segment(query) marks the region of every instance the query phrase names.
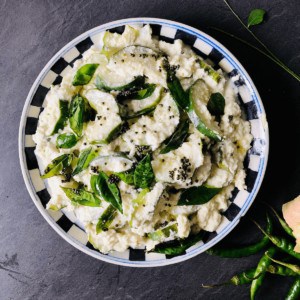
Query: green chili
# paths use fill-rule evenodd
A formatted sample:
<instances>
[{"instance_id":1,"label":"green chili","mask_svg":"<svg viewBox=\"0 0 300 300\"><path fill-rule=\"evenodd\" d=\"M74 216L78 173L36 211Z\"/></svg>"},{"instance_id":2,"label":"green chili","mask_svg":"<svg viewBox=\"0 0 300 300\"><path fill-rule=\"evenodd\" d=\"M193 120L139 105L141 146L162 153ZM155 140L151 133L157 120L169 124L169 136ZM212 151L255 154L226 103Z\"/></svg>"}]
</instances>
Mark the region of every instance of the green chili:
<instances>
[{"instance_id":1,"label":"green chili","mask_svg":"<svg viewBox=\"0 0 300 300\"><path fill-rule=\"evenodd\" d=\"M206 251L208 254L212 255L216 255L221 257L232 258L236 258L249 256L254 254L265 248L269 243L269 238L265 235L261 240L256 243L251 245L238 248L230 248L224 249L216 247L214 247ZM266 231L269 235L272 231L272 223L270 218L268 214L267 216L267 224Z\"/></svg>"},{"instance_id":2,"label":"green chili","mask_svg":"<svg viewBox=\"0 0 300 300\"><path fill-rule=\"evenodd\" d=\"M298 274L289 268L281 265L270 265L267 270L267 272L273 274L283 276L298 276Z\"/></svg>"},{"instance_id":3,"label":"green chili","mask_svg":"<svg viewBox=\"0 0 300 300\"><path fill-rule=\"evenodd\" d=\"M265 276L265 273L270 265L271 265L271 261L270 257L271 257L276 253L276 249L273 247L272 247L268 249L268 250L262 257L259 262L255 271L254 276L255 277L259 275L260 275L258 278L253 280L251 285L250 294L250 299L252 300L254 299L257 292L260 287L261 286Z\"/></svg>"},{"instance_id":4,"label":"green chili","mask_svg":"<svg viewBox=\"0 0 300 300\"><path fill-rule=\"evenodd\" d=\"M210 288L219 286L228 285L233 285L237 286L240 285L247 284L251 283L254 279L258 278L261 274L260 274L256 277L254 277L254 274L256 270L256 268L252 268L234 276L226 282L220 284L210 285L202 285L202 287L206 288Z\"/></svg>"},{"instance_id":5,"label":"green chili","mask_svg":"<svg viewBox=\"0 0 300 300\"><path fill-rule=\"evenodd\" d=\"M254 221L254 222L263 233L264 235L268 237L271 242L277 247L288 254L300 260L300 253L298 253L293 250L295 246L295 244L284 238L275 236L268 233L264 230L261 227L258 223Z\"/></svg>"},{"instance_id":6,"label":"green chili","mask_svg":"<svg viewBox=\"0 0 300 300\"><path fill-rule=\"evenodd\" d=\"M282 227L285 232L292 237L294 237L293 232L293 231L285 221L284 219L279 216L279 215L273 207L266 203L266 204L272 211L278 220Z\"/></svg>"},{"instance_id":7,"label":"green chili","mask_svg":"<svg viewBox=\"0 0 300 300\"><path fill-rule=\"evenodd\" d=\"M285 300L296 300L300 298L300 277L298 277L294 282L289 291L287 295L286 296Z\"/></svg>"}]
</instances>

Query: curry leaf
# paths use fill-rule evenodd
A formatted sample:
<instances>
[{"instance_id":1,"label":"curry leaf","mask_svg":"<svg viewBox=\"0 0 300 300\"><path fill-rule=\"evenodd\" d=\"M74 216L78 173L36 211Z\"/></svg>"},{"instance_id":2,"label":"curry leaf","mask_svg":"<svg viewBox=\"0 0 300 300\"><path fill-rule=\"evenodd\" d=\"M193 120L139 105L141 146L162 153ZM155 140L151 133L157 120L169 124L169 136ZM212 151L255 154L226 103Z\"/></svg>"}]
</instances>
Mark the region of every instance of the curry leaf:
<instances>
[{"instance_id":1,"label":"curry leaf","mask_svg":"<svg viewBox=\"0 0 300 300\"><path fill-rule=\"evenodd\" d=\"M108 86L100 76L98 75L95 80L95 84L98 89L101 90L108 92L111 91L124 91L132 89L137 89L145 84L145 77L143 76L137 76L130 82L124 85L120 86L116 86L112 87L113 86Z\"/></svg>"},{"instance_id":2,"label":"curry leaf","mask_svg":"<svg viewBox=\"0 0 300 300\"><path fill-rule=\"evenodd\" d=\"M73 84L74 86L83 85L89 83L93 76L99 64L86 64L77 70L77 71L73 79L72 85Z\"/></svg>"},{"instance_id":3,"label":"curry leaf","mask_svg":"<svg viewBox=\"0 0 300 300\"><path fill-rule=\"evenodd\" d=\"M56 144L57 148L61 148L66 149L71 148L76 145L76 144L78 140L76 136L74 134L70 133L64 133L57 136Z\"/></svg>"},{"instance_id":4,"label":"curry leaf","mask_svg":"<svg viewBox=\"0 0 300 300\"><path fill-rule=\"evenodd\" d=\"M195 235L191 235L185 239L175 240L168 242L163 243L156 245L154 249L150 252L155 252L164 254L172 256L180 255L184 254L186 250L197 243L203 239L204 233L205 232L201 231L199 233Z\"/></svg>"},{"instance_id":5,"label":"curry leaf","mask_svg":"<svg viewBox=\"0 0 300 300\"><path fill-rule=\"evenodd\" d=\"M109 203L111 204L123 214L121 195L118 187L115 183L111 183L108 181L109 177L103 172L101 170L98 176L94 175L91 178L91 186L93 191L104 200Z\"/></svg>"},{"instance_id":6,"label":"curry leaf","mask_svg":"<svg viewBox=\"0 0 300 300\"><path fill-rule=\"evenodd\" d=\"M51 135L55 134L61 129L63 129L67 121L68 117L68 113L69 113L68 109L69 101L59 100L59 104L60 114L59 118L56 123L52 132Z\"/></svg>"},{"instance_id":7,"label":"curry leaf","mask_svg":"<svg viewBox=\"0 0 300 300\"><path fill-rule=\"evenodd\" d=\"M134 99L135 100L142 100L152 95L156 87L156 85L154 84L145 84L145 85L138 89L133 89L122 91L116 96L116 99L119 101Z\"/></svg>"},{"instance_id":8,"label":"curry leaf","mask_svg":"<svg viewBox=\"0 0 300 300\"><path fill-rule=\"evenodd\" d=\"M184 190L181 194L178 203L176 204L180 206L183 205L201 205L206 203L209 201L216 195L221 191L221 188L212 187L203 185L203 186L196 187L192 187Z\"/></svg>"},{"instance_id":9,"label":"curry leaf","mask_svg":"<svg viewBox=\"0 0 300 300\"><path fill-rule=\"evenodd\" d=\"M167 61L165 61L164 66L164 67L167 72L167 85L170 91L173 98L177 105L178 106L184 110L188 110L190 105L189 96L187 92L185 92L179 80L176 76L175 70L171 67Z\"/></svg>"},{"instance_id":10,"label":"curry leaf","mask_svg":"<svg viewBox=\"0 0 300 300\"><path fill-rule=\"evenodd\" d=\"M96 233L98 234L102 231L106 231L108 230L110 225L117 214L117 212L116 208L111 205L109 205L100 217L96 226Z\"/></svg>"},{"instance_id":11,"label":"curry leaf","mask_svg":"<svg viewBox=\"0 0 300 300\"><path fill-rule=\"evenodd\" d=\"M212 93L208 102L207 107L207 108L212 115L219 119L224 113L225 105L225 100L222 94L218 92L216 93Z\"/></svg>"},{"instance_id":12,"label":"curry leaf","mask_svg":"<svg viewBox=\"0 0 300 300\"><path fill-rule=\"evenodd\" d=\"M189 127L189 120L187 119L180 122L175 131L167 141L166 144L160 152L160 154L165 154L180 147L185 140L188 135Z\"/></svg>"},{"instance_id":13,"label":"curry leaf","mask_svg":"<svg viewBox=\"0 0 300 300\"><path fill-rule=\"evenodd\" d=\"M151 159L149 154L148 154L138 163L134 172L134 185L139 188L145 188L150 187L155 177L154 174L151 163Z\"/></svg>"},{"instance_id":14,"label":"curry leaf","mask_svg":"<svg viewBox=\"0 0 300 300\"><path fill-rule=\"evenodd\" d=\"M261 9L255 9L251 11L248 18L248 22L247 27L249 28L250 26L257 25L263 22L264 16L266 12L265 10Z\"/></svg>"},{"instance_id":15,"label":"curry leaf","mask_svg":"<svg viewBox=\"0 0 300 300\"><path fill-rule=\"evenodd\" d=\"M52 160L50 164L46 167L44 174L44 175L40 176L44 179L52 177L58 175L62 175L66 174L66 169L71 165L72 159L72 155L70 154L64 154Z\"/></svg>"},{"instance_id":16,"label":"curry leaf","mask_svg":"<svg viewBox=\"0 0 300 300\"><path fill-rule=\"evenodd\" d=\"M78 161L74 171L73 172L73 176L88 168L88 167L90 163L97 155L97 153L91 149L93 148L91 147L84 150L80 153Z\"/></svg>"},{"instance_id":17,"label":"curry leaf","mask_svg":"<svg viewBox=\"0 0 300 300\"><path fill-rule=\"evenodd\" d=\"M127 184L132 185L134 184L134 169L132 169L122 172L115 173L115 175L117 175L121 180Z\"/></svg>"},{"instance_id":18,"label":"curry leaf","mask_svg":"<svg viewBox=\"0 0 300 300\"><path fill-rule=\"evenodd\" d=\"M75 189L63 187L61 187L64 192L66 195L73 203L83 205L83 206L98 207L100 206L100 201L93 193L89 192L84 189Z\"/></svg>"},{"instance_id":19,"label":"curry leaf","mask_svg":"<svg viewBox=\"0 0 300 300\"><path fill-rule=\"evenodd\" d=\"M77 136L81 136L83 128L84 119L84 115L85 105L84 100L80 95L76 95L72 100L70 104L69 112L69 116L70 126L71 128Z\"/></svg>"}]
</instances>

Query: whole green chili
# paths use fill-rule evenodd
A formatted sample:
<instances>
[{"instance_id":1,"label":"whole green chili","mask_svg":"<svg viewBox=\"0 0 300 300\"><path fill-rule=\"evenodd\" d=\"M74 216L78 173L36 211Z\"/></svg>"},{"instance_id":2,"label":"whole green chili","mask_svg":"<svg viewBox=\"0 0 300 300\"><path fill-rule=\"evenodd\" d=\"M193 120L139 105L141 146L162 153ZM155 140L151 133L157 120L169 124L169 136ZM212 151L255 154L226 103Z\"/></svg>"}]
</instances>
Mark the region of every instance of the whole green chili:
<instances>
[{"instance_id":1,"label":"whole green chili","mask_svg":"<svg viewBox=\"0 0 300 300\"><path fill-rule=\"evenodd\" d=\"M250 294L250 299L252 300L254 299L256 295L258 290L262 284L263 280L264 280L265 274L268 268L271 264L271 260L270 257L271 257L276 253L276 249L273 247L272 247L267 250L267 251L262 257L259 262L256 269L255 274L254 272L254 277L260 275L258 278L253 280L251 285Z\"/></svg>"},{"instance_id":2,"label":"whole green chili","mask_svg":"<svg viewBox=\"0 0 300 300\"><path fill-rule=\"evenodd\" d=\"M208 254L222 257L231 258L237 258L249 256L255 254L266 247L269 243L269 238L265 235L261 240L254 244L242 247L236 248L222 248L214 247L206 251ZM271 235L272 229L272 223L270 218L268 214L267 217L267 223L266 232Z\"/></svg>"},{"instance_id":3,"label":"whole green chili","mask_svg":"<svg viewBox=\"0 0 300 300\"><path fill-rule=\"evenodd\" d=\"M285 300L296 300L300 298L300 277L298 277L294 282L289 291L287 295L286 296Z\"/></svg>"},{"instance_id":4,"label":"whole green chili","mask_svg":"<svg viewBox=\"0 0 300 300\"><path fill-rule=\"evenodd\" d=\"M263 229L261 227L258 223L254 221L254 222L263 233L266 237L267 236L272 243L281 250L294 257L300 260L300 253L298 253L293 250L295 246L295 244L284 238L275 236L268 233Z\"/></svg>"}]
</instances>

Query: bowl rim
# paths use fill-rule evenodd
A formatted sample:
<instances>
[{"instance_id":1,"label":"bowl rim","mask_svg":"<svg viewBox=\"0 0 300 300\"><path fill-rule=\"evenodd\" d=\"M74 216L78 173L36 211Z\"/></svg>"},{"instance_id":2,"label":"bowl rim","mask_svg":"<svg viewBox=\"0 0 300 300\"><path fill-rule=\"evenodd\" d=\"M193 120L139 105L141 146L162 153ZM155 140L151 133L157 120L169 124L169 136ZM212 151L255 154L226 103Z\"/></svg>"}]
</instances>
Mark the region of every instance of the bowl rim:
<instances>
[{"instance_id":1,"label":"bowl rim","mask_svg":"<svg viewBox=\"0 0 300 300\"><path fill-rule=\"evenodd\" d=\"M18 143L19 157L21 170L25 183L27 189L36 207L48 223L63 239L76 248L86 254L103 261L117 265L133 267L156 267L169 265L184 261L204 252L224 238L237 226L242 216L244 216L254 201L263 181L268 161L269 149L269 133L267 121L263 119L264 125L263 127L264 131L265 142L263 154L264 159L262 168L259 173L255 181L256 187L253 193L248 195L247 200L242 207L240 211L231 222L226 231L223 228L219 234L204 245L201 251L192 251L172 259L165 259L150 261L131 261L128 259L119 259L115 257L105 255L95 251L91 250L64 231L59 226L46 211L41 204L35 192L35 189L30 179L29 171L26 165L25 150L25 127L28 110L30 106L31 101L42 78L50 69L53 63L61 56L86 37L90 36L94 33L103 31L112 28L129 24L146 24L144 23L170 26L177 29L183 29L190 33L192 32L203 37L215 47L221 49L234 64L238 66L239 70L247 81L260 106L259 108L262 116L266 116L263 104L259 94L250 76L236 57L224 46L212 37L200 30L182 23L160 18L139 17L135 18L126 18L106 23L86 31L73 39L57 52L52 57L41 71L31 87L23 107L19 128Z\"/></svg>"}]
</instances>

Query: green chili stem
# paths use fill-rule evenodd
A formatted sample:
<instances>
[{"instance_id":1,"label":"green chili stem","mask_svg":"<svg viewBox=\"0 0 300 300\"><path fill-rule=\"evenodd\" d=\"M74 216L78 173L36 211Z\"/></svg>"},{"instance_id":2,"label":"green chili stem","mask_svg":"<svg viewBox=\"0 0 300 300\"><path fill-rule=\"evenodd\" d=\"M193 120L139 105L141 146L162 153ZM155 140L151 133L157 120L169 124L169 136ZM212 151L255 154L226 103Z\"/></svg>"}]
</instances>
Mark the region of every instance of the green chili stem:
<instances>
[{"instance_id":1,"label":"green chili stem","mask_svg":"<svg viewBox=\"0 0 300 300\"><path fill-rule=\"evenodd\" d=\"M298 75L289 68L283 63L282 63L278 60L277 60L273 57L250 43L236 36L221 29L214 27L209 27L212 28L214 30L218 31L227 35L241 42L255 50L256 50L271 60L281 68L291 75L293 77L298 81L300 81L300 76Z\"/></svg>"},{"instance_id":2,"label":"green chili stem","mask_svg":"<svg viewBox=\"0 0 300 300\"><path fill-rule=\"evenodd\" d=\"M299 276L300 274L300 267L298 265L286 263L278 260L276 260L270 257L266 251L265 255L269 257L269 259L278 264L286 267L290 269L294 272L298 274Z\"/></svg>"}]
</instances>

